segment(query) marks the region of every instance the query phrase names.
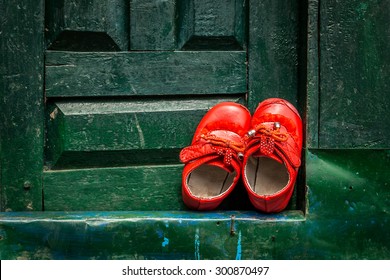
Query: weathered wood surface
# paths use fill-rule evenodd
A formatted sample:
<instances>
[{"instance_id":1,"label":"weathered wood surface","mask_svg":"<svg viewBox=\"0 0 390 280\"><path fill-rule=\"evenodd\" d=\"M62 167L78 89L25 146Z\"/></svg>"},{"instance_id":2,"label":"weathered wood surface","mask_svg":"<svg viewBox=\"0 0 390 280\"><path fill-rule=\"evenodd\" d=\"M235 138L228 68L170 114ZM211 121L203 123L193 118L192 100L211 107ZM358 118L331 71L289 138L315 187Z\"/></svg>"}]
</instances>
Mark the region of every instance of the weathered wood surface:
<instances>
[{"instance_id":1,"label":"weathered wood surface","mask_svg":"<svg viewBox=\"0 0 390 280\"><path fill-rule=\"evenodd\" d=\"M130 0L130 50L177 50L177 35L179 27L177 17L177 6L181 1L170 0L166 1L144 0Z\"/></svg>"},{"instance_id":2,"label":"weathered wood surface","mask_svg":"<svg viewBox=\"0 0 390 280\"><path fill-rule=\"evenodd\" d=\"M119 167L99 167L93 166L89 168L52 170L44 172L44 183L45 211L181 211L185 215L192 212L183 204L181 194L182 164L164 162L164 164L136 164ZM230 196L224 200L217 210L222 211L256 211L249 200L248 194L240 182L235 188ZM299 204L297 197L293 197L285 211L302 211L304 206ZM177 156L179 151L170 150ZM299 183L305 185L305 180Z\"/></svg>"},{"instance_id":3,"label":"weathered wood surface","mask_svg":"<svg viewBox=\"0 0 390 280\"><path fill-rule=\"evenodd\" d=\"M215 212L165 211L95 212L84 212L6 213L0 215L0 259L7 259L160 259L337 259L390 259L390 236L387 230L390 226L389 214L390 200L390 191L387 172L390 161L389 152L385 150L339 150L307 150L307 198L308 202L305 214L300 211L288 211L278 214L265 215L257 212L236 212L229 211Z\"/></svg>"},{"instance_id":4,"label":"weathered wood surface","mask_svg":"<svg viewBox=\"0 0 390 280\"><path fill-rule=\"evenodd\" d=\"M306 40L306 46L307 66L305 83L306 85L306 102L301 103L304 107L303 112L305 112L306 117L305 122L306 146L309 148L318 148L319 136L319 109L320 97L319 86L320 80L319 57L319 5L318 0L312 0L308 2L307 27L308 25Z\"/></svg>"},{"instance_id":5,"label":"weathered wood surface","mask_svg":"<svg viewBox=\"0 0 390 280\"><path fill-rule=\"evenodd\" d=\"M47 114L47 139L46 144L48 165L59 169L64 164L69 168L81 167L82 162L87 166L109 166L110 163L116 165L155 163L178 162L178 150L190 144L195 130L199 122L207 111L216 104L225 101L244 102L243 98L232 96L228 98L210 98L186 99L170 98L134 101L115 100L101 101L58 101L51 105ZM60 158L60 164L55 165ZM70 155L74 159L69 159Z\"/></svg>"},{"instance_id":6,"label":"weathered wood surface","mask_svg":"<svg viewBox=\"0 0 390 280\"><path fill-rule=\"evenodd\" d=\"M113 51L117 50L126 51L129 49L129 4L128 0L92 0L88 1L70 0L65 0L61 1L45 1L45 7L46 11L45 18L46 43L48 48L57 50L80 51Z\"/></svg>"},{"instance_id":7,"label":"weathered wood surface","mask_svg":"<svg viewBox=\"0 0 390 280\"><path fill-rule=\"evenodd\" d=\"M248 55L249 59L248 72L248 85L249 89L248 96L248 104L251 110L255 109L258 103L267 98L274 97L280 97L286 99L299 108L298 104L300 100L305 94L305 89L297 87L299 84L298 79L305 79L305 77L300 76L299 67L306 67L305 60L299 60L299 50L301 43L305 44L301 35L300 29L307 30L305 19L305 7L303 1L287 1L283 0L267 1L261 1L253 0L249 2L249 38Z\"/></svg>"},{"instance_id":8,"label":"weathered wood surface","mask_svg":"<svg viewBox=\"0 0 390 280\"><path fill-rule=\"evenodd\" d=\"M181 164L173 165L163 164L165 165L142 165L126 167L110 168L98 168L52 171L48 171L44 173L44 183L45 211L102 211L131 210L135 211L150 210L185 210L186 208L182 202L181 195L181 174L183 166Z\"/></svg>"},{"instance_id":9,"label":"weathered wood surface","mask_svg":"<svg viewBox=\"0 0 390 280\"><path fill-rule=\"evenodd\" d=\"M140 259L150 260L167 259L241 259L277 258L299 257L304 248L298 246L297 240L305 239L301 225L305 224L305 218L300 211L287 212L276 215L263 215L253 212L209 212L205 213L174 211L150 211L144 212L133 211L129 212L50 212L30 214L8 213L6 220L0 214L0 233L3 238L0 244L0 259L9 259Z\"/></svg>"},{"instance_id":10,"label":"weathered wood surface","mask_svg":"<svg viewBox=\"0 0 390 280\"><path fill-rule=\"evenodd\" d=\"M319 124L319 148L390 148L389 126L390 97L389 91L390 85L390 32L389 23L390 1L367 1L351 0L345 1L325 0L320 2L320 91Z\"/></svg>"},{"instance_id":11,"label":"weathered wood surface","mask_svg":"<svg viewBox=\"0 0 390 280\"><path fill-rule=\"evenodd\" d=\"M46 97L105 96L122 96L192 94L221 94L242 93L246 92L246 52L242 51L226 52L215 52L211 51L197 52L190 51L186 52L147 52L93 53L77 53L48 51L46 55Z\"/></svg>"},{"instance_id":12,"label":"weathered wood surface","mask_svg":"<svg viewBox=\"0 0 390 280\"><path fill-rule=\"evenodd\" d=\"M0 2L0 20L1 24L0 35L0 116L0 207L1 211L29 211L42 209L42 180L44 128L43 117L44 105L43 101L44 91L43 83L44 79L44 67L43 63L44 45L44 6L43 1L21 1Z\"/></svg>"},{"instance_id":13,"label":"weathered wood surface","mask_svg":"<svg viewBox=\"0 0 390 280\"><path fill-rule=\"evenodd\" d=\"M196 0L194 1L178 1L178 9L179 31L178 40L179 48L189 49L220 50L235 50L246 49L247 43L247 0L222 0L218 1L208 0Z\"/></svg>"},{"instance_id":14,"label":"weathered wood surface","mask_svg":"<svg viewBox=\"0 0 390 280\"><path fill-rule=\"evenodd\" d=\"M272 1L260 1L254 0L249 2L248 19L249 24L248 59L248 101L247 105L250 110L254 112L259 102L272 97L278 97L286 99L296 106L305 121L306 105L306 55L307 21L307 9L305 1L286 1L282 0ZM293 209L302 209L305 200L304 171L303 170L296 186L296 190L291 201Z\"/></svg>"},{"instance_id":15,"label":"weathered wood surface","mask_svg":"<svg viewBox=\"0 0 390 280\"><path fill-rule=\"evenodd\" d=\"M389 34L387 20L390 5L385 1L330 0L252 1L245 7L245 1L224 0L219 11L217 1L182 1L176 8L176 35L166 46L159 32L154 44L159 48L175 47L190 51L174 52L134 52L128 55L130 13L139 12L121 4L129 1L46 1L46 19L43 1L33 2L22 1L1 2L1 71L0 126L1 211L41 210L43 197L46 212L10 212L0 214L0 259L235 259L390 259L389 212L390 198L388 174L389 151L376 148L389 148L388 126ZM191 138L184 128L174 147L167 144L172 134L146 142L143 150L135 115L139 121L148 119L140 110L148 112L159 128L177 127L179 110L169 95L175 95L176 101L200 103L203 95L236 100L246 95L249 108L254 109L258 102L268 97L278 96L288 99L301 109L307 126L309 147L332 148L336 149L306 149L297 198L291 205L300 209L267 216L256 212L232 212L225 209L241 209L250 205L243 192L232 195L223 212L193 213L185 209L180 196L181 165L177 163L178 147ZM48 127L48 138L58 135L56 144L67 143L67 151L58 146L55 150L59 159L54 168L43 172L45 117L49 124L57 105L56 120L72 126ZM104 17L111 6L107 3L115 3L122 7L114 18L123 32L117 38ZM46 58L48 84L44 85L43 31L46 26L47 45L62 52L48 51ZM201 113L191 110L183 114L195 124ZM149 102L161 102L167 113L166 117ZM88 210L95 209L100 212L47 212L51 210ZM90 137L84 139L76 132L84 126ZM135 134L120 130L127 120ZM106 137L97 136L98 123L106 130ZM136 92L130 86L132 77L136 77ZM132 211L126 212L102 212L110 209ZM137 111L138 99L146 101ZM149 131L140 124L144 137ZM116 131L109 134L109 122ZM341 150L340 147L365 149ZM306 34L306 16L310 30ZM153 127L147 121L144 127Z\"/></svg>"},{"instance_id":16,"label":"weathered wood surface","mask_svg":"<svg viewBox=\"0 0 390 280\"><path fill-rule=\"evenodd\" d=\"M275 215L264 215L254 212L219 212L196 213L184 211L173 213L168 211L119 213L109 217L104 213L94 213L91 218L88 213L81 213L79 217L74 217L70 214L61 215L54 220L69 220L62 223L52 223L48 220L30 219L35 228L58 227L50 236L52 252L58 252L57 257L89 258L93 257L110 258L135 258L135 251L140 258L150 259L169 258L234 259L237 255L238 241L240 237L241 259L388 259L390 255L390 237L387 230L390 226L389 213L390 191L387 172L390 161L389 151L355 150L309 150L307 154L307 207L304 214L300 211L288 211ZM23 242L36 244L27 252L31 258L40 250L47 249L47 241L40 232L29 230L29 223L18 224L17 218L15 224L8 220L9 226L14 231L1 244L10 244L16 239L20 242L27 233L29 237ZM24 249L5 250L10 256L21 255ZM235 235L230 235L231 215L236 215L233 227ZM169 246L162 248L163 236L170 240ZM200 252L194 244L197 232L200 243ZM119 247L125 239L130 243L127 248ZM95 242L87 242L79 236L86 236ZM2 229L10 232L3 220ZM66 243L57 243L65 239ZM54 214L48 213L48 218ZM102 238L97 244L97 238ZM77 247L83 249L74 251ZM100 256L96 252L103 252ZM124 233L126 237L120 238Z\"/></svg>"}]
</instances>

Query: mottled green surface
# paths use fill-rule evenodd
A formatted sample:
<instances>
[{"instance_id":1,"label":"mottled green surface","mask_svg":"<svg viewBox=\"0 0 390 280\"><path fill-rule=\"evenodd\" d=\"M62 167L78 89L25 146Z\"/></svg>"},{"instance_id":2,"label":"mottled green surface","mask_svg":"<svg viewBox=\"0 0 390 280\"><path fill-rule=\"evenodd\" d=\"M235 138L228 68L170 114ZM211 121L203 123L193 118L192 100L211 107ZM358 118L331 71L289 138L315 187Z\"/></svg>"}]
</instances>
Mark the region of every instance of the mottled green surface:
<instances>
[{"instance_id":1,"label":"mottled green surface","mask_svg":"<svg viewBox=\"0 0 390 280\"><path fill-rule=\"evenodd\" d=\"M307 217L313 225L309 227L311 242L308 250L316 250L319 257L349 259L390 259L390 236L388 232L390 224L390 183L388 173L390 165L390 152L386 150L338 150L313 150L308 153L306 170L308 194L307 199L308 204L307 211Z\"/></svg>"},{"instance_id":2,"label":"mottled green surface","mask_svg":"<svg viewBox=\"0 0 390 280\"><path fill-rule=\"evenodd\" d=\"M43 52L44 38L43 34L44 24L43 1L33 1L0 1L0 20L1 24L0 35L0 116L0 188L1 192L0 205L1 211L42 210L42 179L44 128L43 118L44 106L43 100L44 92L44 75Z\"/></svg>"},{"instance_id":3,"label":"mottled green surface","mask_svg":"<svg viewBox=\"0 0 390 280\"><path fill-rule=\"evenodd\" d=\"M260 1L254 0L249 2L249 36L248 57L249 61L248 74L249 106L252 111L256 108L258 103L267 98L274 97L280 97L286 99L296 106L301 110L300 103L304 101L305 93L305 89L300 87L300 79L306 79L302 74L306 61L300 52L305 43L304 39L306 31L306 10L305 1L280 0L266 1Z\"/></svg>"},{"instance_id":4,"label":"mottled green surface","mask_svg":"<svg viewBox=\"0 0 390 280\"><path fill-rule=\"evenodd\" d=\"M228 52L214 52L210 51L198 52L193 51L183 52L129 52L109 53L82 52L65 52L49 51L46 55L46 93L48 97L124 96L165 95L211 94L244 93L246 89L246 53L242 51Z\"/></svg>"},{"instance_id":5,"label":"mottled green surface","mask_svg":"<svg viewBox=\"0 0 390 280\"><path fill-rule=\"evenodd\" d=\"M300 212L285 213L280 215L266 216L251 212L216 212L212 213L180 212L76 212L69 213L59 212L46 212L42 213L27 213L23 215L16 213L9 213L6 218L1 220L0 231L1 238L0 243L0 259L7 259L25 258L30 259L216 259L223 258L230 259L270 257L276 246L286 250L285 255L289 254L288 244L279 243L279 237L290 231L290 238L297 240L298 226L304 224L304 218ZM279 225L278 230L274 228Z\"/></svg>"},{"instance_id":6,"label":"mottled green surface","mask_svg":"<svg viewBox=\"0 0 390 280\"><path fill-rule=\"evenodd\" d=\"M185 209L181 197L181 177L182 165L178 164L174 165L165 164L163 165L145 165L125 167L107 168L89 168L69 170L49 171L44 173L44 181L45 211L87 211L128 210L180 210Z\"/></svg>"},{"instance_id":7,"label":"mottled green surface","mask_svg":"<svg viewBox=\"0 0 390 280\"><path fill-rule=\"evenodd\" d=\"M127 51L129 47L129 26L127 23L129 19L129 0L91 0L87 1L71 0L49 0L45 1L45 31L47 48L55 50L80 51L120 51Z\"/></svg>"},{"instance_id":8,"label":"mottled green surface","mask_svg":"<svg viewBox=\"0 0 390 280\"><path fill-rule=\"evenodd\" d=\"M204 114L217 103L230 100L243 103L242 97L195 99L173 98L132 101L117 100L97 101L64 101L54 102L49 108L47 115L47 164L50 168L63 169L64 161L69 169L73 164L67 159L70 154L73 158L78 156L78 163L84 162L86 167L115 165L113 161L119 164L121 160L123 165L146 163L164 163L163 158L168 162L179 162L178 152L170 149L180 149L186 146L191 142L193 133ZM98 161L89 158L88 153L91 157L101 155Z\"/></svg>"},{"instance_id":9,"label":"mottled green surface","mask_svg":"<svg viewBox=\"0 0 390 280\"><path fill-rule=\"evenodd\" d=\"M0 165L1 211L10 211L0 214L0 259L356 259L390 259L389 210L390 191L388 172L390 163L388 128L389 35L388 20L389 2L356 0L264 1L223 0L223 7L210 0L176 1L39 1L35 3L15 1L1 1L1 32ZM190 212L183 205L180 192L181 168L177 156L182 146L192 138L192 131L205 111L218 101L229 100L245 103L253 111L259 101L274 96L286 98L299 108L305 127L305 154L295 193L287 210L277 215L266 215L254 211L241 184L216 212ZM161 26L149 21L159 17L166 21Z\"/></svg>"},{"instance_id":10,"label":"mottled green surface","mask_svg":"<svg viewBox=\"0 0 390 280\"><path fill-rule=\"evenodd\" d=\"M266 215L252 211L248 212L235 212L229 211L217 212L159 211L103 212L60 212L8 213L0 215L0 255L2 259L14 258L95 259L295 259L390 259L390 237L387 230L390 225L389 213L390 209L390 189L387 173L390 162L390 155L388 151L354 150L312 150L307 152L307 208L305 214L300 211L285 211L280 214Z\"/></svg>"},{"instance_id":11,"label":"mottled green surface","mask_svg":"<svg viewBox=\"0 0 390 280\"><path fill-rule=\"evenodd\" d=\"M130 50L173 50L177 49L177 33L178 31L176 9L177 9L177 1L173 0L164 1L144 0L130 0Z\"/></svg>"},{"instance_id":12,"label":"mottled green surface","mask_svg":"<svg viewBox=\"0 0 390 280\"><path fill-rule=\"evenodd\" d=\"M301 102L301 106L303 106L305 112L306 118L304 125L304 130L306 135L305 144L307 148L318 148L319 134L318 136L319 101L319 83L320 79L319 58L319 44L318 46L319 38L318 29L320 24L319 19L319 9L318 0L308 1L307 27L306 44L306 48L302 48L306 51L306 60L307 65L305 73L306 77L305 86L306 100Z\"/></svg>"},{"instance_id":13,"label":"mottled green surface","mask_svg":"<svg viewBox=\"0 0 390 280\"><path fill-rule=\"evenodd\" d=\"M224 51L245 49L247 44L247 0L221 0L217 1L211 0L195 0L191 1L177 1L178 5L178 25L179 23L178 41L179 47L188 50L198 49L205 50L226 50Z\"/></svg>"},{"instance_id":14,"label":"mottled green surface","mask_svg":"<svg viewBox=\"0 0 390 280\"><path fill-rule=\"evenodd\" d=\"M368 1L354 0L340 1L332 0L320 1L320 71L321 75L320 90L319 125L319 148L390 148L389 126L390 97L389 91L390 85L390 57L389 53L390 45L390 31L389 24L390 2L377 0Z\"/></svg>"}]
</instances>

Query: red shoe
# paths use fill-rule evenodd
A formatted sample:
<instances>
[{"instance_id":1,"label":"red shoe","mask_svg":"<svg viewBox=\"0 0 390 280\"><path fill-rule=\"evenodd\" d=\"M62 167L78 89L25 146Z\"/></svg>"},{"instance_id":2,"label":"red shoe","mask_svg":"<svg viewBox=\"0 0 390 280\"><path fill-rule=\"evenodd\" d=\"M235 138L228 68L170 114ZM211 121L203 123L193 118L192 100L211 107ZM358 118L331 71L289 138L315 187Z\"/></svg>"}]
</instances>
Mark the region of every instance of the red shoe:
<instances>
[{"instance_id":1,"label":"red shoe","mask_svg":"<svg viewBox=\"0 0 390 280\"><path fill-rule=\"evenodd\" d=\"M240 177L242 164L241 160L244 154L245 148L245 144L244 137L250 127L250 122L251 118L250 113L245 107L239 104L231 102L222 102L209 110L205 115L199 124L195 132L191 146L184 148L180 154L180 160L185 164L182 177L182 194L184 203L191 209L204 210L213 210L229 195L237 183Z\"/></svg>"},{"instance_id":2,"label":"red shoe","mask_svg":"<svg viewBox=\"0 0 390 280\"><path fill-rule=\"evenodd\" d=\"M270 98L260 103L257 108L252 118L251 125L252 129L247 133L247 148L243 162L243 178L244 184L248 192L250 200L257 209L266 212L280 212L286 207L292 195L299 167L301 163L302 135L302 122L298 112L291 103L285 100L277 98Z\"/></svg>"}]
</instances>

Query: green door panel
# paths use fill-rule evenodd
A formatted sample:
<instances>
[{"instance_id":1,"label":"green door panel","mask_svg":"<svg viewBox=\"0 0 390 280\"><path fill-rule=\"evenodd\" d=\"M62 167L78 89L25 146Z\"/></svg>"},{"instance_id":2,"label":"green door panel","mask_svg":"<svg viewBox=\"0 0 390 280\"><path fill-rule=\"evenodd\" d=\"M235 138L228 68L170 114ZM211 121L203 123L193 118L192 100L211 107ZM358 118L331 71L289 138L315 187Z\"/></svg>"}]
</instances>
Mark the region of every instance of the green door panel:
<instances>
[{"instance_id":1,"label":"green door panel","mask_svg":"<svg viewBox=\"0 0 390 280\"><path fill-rule=\"evenodd\" d=\"M189 50L197 49L208 50L238 50L246 49L247 43L247 0L221 0L217 1L209 0L189 0L185 1L177 1L178 7L178 18L180 25L178 36L178 47Z\"/></svg>"},{"instance_id":2,"label":"green door panel","mask_svg":"<svg viewBox=\"0 0 390 280\"><path fill-rule=\"evenodd\" d=\"M222 101L232 100L231 98L176 99L172 99L141 101L61 101L53 103L48 111L47 120L47 168L60 169L82 167L99 167L119 165L178 162L178 149L187 145L191 142L193 133L198 123L209 108ZM241 98L237 98L233 100L241 103L245 101Z\"/></svg>"},{"instance_id":3,"label":"green door panel","mask_svg":"<svg viewBox=\"0 0 390 280\"><path fill-rule=\"evenodd\" d=\"M319 148L390 148L390 140L388 128L390 124L389 112L390 108L390 97L389 93L390 83L390 57L389 53L390 45L390 31L388 20L390 1L367 1L351 0L345 1L325 0L320 2L320 16L321 20L320 33L320 74L321 72L319 115Z\"/></svg>"},{"instance_id":4,"label":"green door panel","mask_svg":"<svg viewBox=\"0 0 390 280\"><path fill-rule=\"evenodd\" d=\"M46 97L53 97L128 96L157 95L218 94L237 93L246 93L246 55L245 51L223 52L208 51L198 52L191 51L165 52L142 52L96 53L84 52L80 53L49 51L46 55Z\"/></svg>"},{"instance_id":5,"label":"green door panel","mask_svg":"<svg viewBox=\"0 0 390 280\"><path fill-rule=\"evenodd\" d=\"M183 48L192 49L244 49L246 38L246 0L221 0L217 1L205 0L187 0L183 1L173 0L160 1L152 0L79 1L75 0L66 0L60 1L52 0L46 2L46 43L49 49L54 50L77 51L99 51L178 50Z\"/></svg>"},{"instance_id":6,"label":"green door panel","mask_svg":"<svg viewBox=\"0 0 390 280\"><path fill-rule=\"evenodd\" d=\"M44 206L46 211L105 211L108 209L113 211L134 210L138 211L149 210L159 211L176 210L185 210L181 197L181 172L183 167L181 164L171 165L167 164L161 165L152 165L144 165L110 168L89 168L69 170L50 171L44 172L44 186L45 202Z\"/></svg>"},{"instance_id":7,"label":"green door panel","mask_svg":"<svg viewBox=\"0 0 390 280\"><path fill-rule=\"evenodd\" d=\"M275 78L269 85L279 81L287 81L278 94L297 103L297 62L298 10L297 1L291 1L277 17L277 22L268 25L272 30L257 34L256 29L266 23L264 17L282 7L281 3L271 5L252 3L253 7L248 10L249 2L242 0L223 0L222 2L205 0L179 1L133 0L126 4L118 0L113 4L115 11L106 1L100 6L95 2L65 1L61 4L54 2L46 6L48 49L45 53L46 139L45 145L44 204L45 210L185 210L180 199L181 171L178 158L179 150L190 143L197 124L209 108L222 101L234 101L247 104L252 108L269 94L258 85L249 81L256 80L263 84L264 80L256 79L258 67L248 68L250 64L263 66L264 52L269 52L265 57L279 56L278 60L271 59L275 66L273 73ZM299 186L288 209L302 209L303 181L299 178ZM269 45L259 42L275 31L280 31L291 25L277 40ZM294 58L286 64L284 53L288 49ZM248 53L248 23L252 38L252 44ZM113 28L111 19L115 14L118 28ZM252 62L248 64L248 54L253 55ZM52 16L60 13L64 18ZM80 197L74 200L74 193ZM129 23L129 31L124 25ZM113 201L108 206L107 199ZM248 12L252 13L250 22Z\"/></svg>"},{"instance_id":8,"label":"green door panel","mask_svg":"<svg viewBox=\"0 0 390 280\"><path fill-rule=\"evenodd\" d=\"M46 102L46 115L45 164L43 176L44 210L186 210L182 204L180 187L182 166L178 160L181 148L190 144L195 128L205 113L216 104L223 101L235 101L243 104L247 102L246 0L224 0L222 4L207 0L179 1L134 0L128 1L117 0L113 2L83 1L48 1L46 8L45 92Z\"/></svg>"},{"instance_id":9,"label":"green door panel","mask_svg":"<svg viewBox=\"0 0 390 280\"><path fill-rule=\"evenodd\" d=\"M390 259L389 210L390 195L388 171L390 165L389 144L389 54L388 1L286 0L102 0L0 1L0 76L0 210L8 212L0 214L0 259ZM190 143L195 129L206 111L221 101L232 101L247 105L252 113L259 102L269 97L282 97L293 103L301 113L305 129L303 162L293 196L287 209L280 214L263 214L255 211L243 186L239 184L216 212L189 212L181 198L181 175L183 166L179 161L179 151Z\"/></svg>"},{"instance_id":10,"label":"green door panel","mask_svg":"<svg viewBox=\"0 0 390 280\"><path fill-rule=\"evenodd\" d=\"M285 6L280 0L267 4L261 1L225 0L221 2L206 0L168 1L146 0L84 1L68 0L60 1L48 0L35 7L34 11L22 10L26 16L24 24L7 20L7 36L13 39L12 25L27 26L20 33L17 43L19 49L34 54L27 58L11 53L13 45L9 44L8 64L23 65L23 71L35 74L25 79L16 72L17 66L8 67L18 80L8 84L10 98L4 98L2 121L6 137L2 137L1 147L2 189L2 210L24 210L61 209L84 210L119 210L156 209L155 205L134 204L140 193L127 199L122 196L122 202L107 204L106 196L115 197L117 188L122 189L121 182L127 180L134 190L152 182L172 189L173 197L166 196L166 200L179 201L180 195L180 175L178 156L180 149L189 144L197 124L208 109L222 101L233 101L248 105L252 111L261 100L271 96L285 97L298 106L301 93L297 88L299 51L298 46L303 28L299 12L303 6L296 1L289 1ZM289 209L302 209L304 192L303 172ZM125 171L116 179L110 179L107 170ZM167 210L182 209L182 204L168 204ZM33 41L28 28L39 31ZM79 193L81 204L70 196ZM83 175L93 177L93 181L83 180ZM10 14L17 14L17 9L8 8ZM68 185L70 191L66 194L62 193ZM67 172L70 178L79 178L70 183ZM173 173L165 176L165 169ZM12 122L13 126L7 122L10 115ZM28 87L19 86L27 81ZM11 88L17 83L20 89ZM94 199L87 199L94 192Z\"/></svg>"},{"instance_id":11,"label":"green door panel","mask_svg":"<svg viewBox=\"0 0 390 280\"><path fill-rule=\"evenodd\" d=\"M139 0L130 0L130 50L173 50L177 49L177 33L179 28L177 18L177 6L183 1L168 0L170 1Z\"/></svg>"},{"instance_id":12,"label":"green door panel","mask_svg":"<svg viewBox=\"0 0 390 280\"><path fill-rule=\"evenodd\" d=\"M127 23L129 20L129 0L47 0L45 3L45 30L46 44L48 49L74 51L127 51L129 48L129 26Z\"/></svg>"},{"instance_id":13,"label":"green door panel","mask_svg":"<svg viewBox=\"0 0 390 280\"><path fill-rule=\"evenodd\" d=\"M44 39L44 5L42 1L14 1L10 3L1 0L0 5L1 12L0 17L1 26L0 33L0 44L1 48L0 61L0 192L0 211L29 211L42 209L42 185L43 145L45 130L43 121L44 111L43 97L44 93L44 57L43 53Z\"/></svg>"},{"instance_id":14,"label":"green door panel","mask_svg":"<svg viewBox=\"0 0 390 280\"><path fill-rule=\"evenodd\" d=\"M306 1L277 0L269 1L250 0L249 3L249 17L248 76L249 97L248 105L253 112L258 103L267 98L274 97L280 97L288 100L298 108L301 114L304 114L305 94L305 86L306 78L305 74L306 62L304 49L307 29L306 23L307 13L307 5Z\"/></svg>"},{"instance_id":15,"label":"green door panel","mask_svg":"<svg viewBox=\"0 0 390 280\"><path fill-rule=\"evenodd\" d=\"M44 209L50 211L73 210L91 210L95 211L112 210L185 210L181 198L181 174L183 166L179 162L179 150L190 143L197 124L209 108L220 102L230 100L243 103L243 98L228 98L176 99L132 101L54 102L47 113L48 127L46 150L47 160L44 175Z\"/></svg>"}]
</instances>

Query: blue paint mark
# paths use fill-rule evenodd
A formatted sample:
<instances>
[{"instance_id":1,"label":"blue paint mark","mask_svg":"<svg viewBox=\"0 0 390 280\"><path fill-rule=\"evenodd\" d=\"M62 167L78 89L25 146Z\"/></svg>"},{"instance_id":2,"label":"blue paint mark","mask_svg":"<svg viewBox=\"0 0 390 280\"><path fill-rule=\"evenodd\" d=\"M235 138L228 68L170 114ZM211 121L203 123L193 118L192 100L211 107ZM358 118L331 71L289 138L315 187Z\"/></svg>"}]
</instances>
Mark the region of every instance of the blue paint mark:
<instances>
[{"instance_id":1,"label":"blue paint mark","mask_svg":"<svg viewBox=\"0 0 390 280\"><path fill-rule=\"evenodd\" d=\"M199 229L196 229L194 245L195 245L195 260L200 260L200 242L199 233Z\"/></svg>"},{"instance_id":2,"label":"blue paint mark","mask_svg":"<svg viewBox=\"0 0 390 280\"><path fill-rule=\"evenodd\" d=\"M241 231L239 231L238 239L237 243L237 247L236 260L241 260L242 253L241 238Z\"/></svg>"},{"instance_id":3,"label":"blue paint mark","mask_svg":"<svg viewBox=\"0 0 390 280\"><path fill-rule=\"evenodd\" d=\"M158 237L161 238L164 236L164 232L162 230L158 229L157 232Z\"/></svg>"},{"instance_id":4,"label":"blue paint mark","mask_svg":"<svg viewBox=\"0 0 390 280\"><path fill-rule=\"evenodd\" d=\"M169 245L169 239L165 237L164 236L164 241L162 243L162 247L167 247L165 246Z\"/></svg>"}]
</instances>

